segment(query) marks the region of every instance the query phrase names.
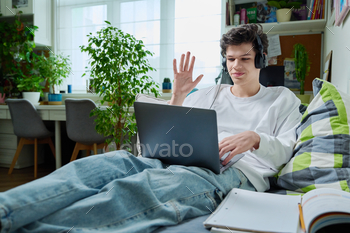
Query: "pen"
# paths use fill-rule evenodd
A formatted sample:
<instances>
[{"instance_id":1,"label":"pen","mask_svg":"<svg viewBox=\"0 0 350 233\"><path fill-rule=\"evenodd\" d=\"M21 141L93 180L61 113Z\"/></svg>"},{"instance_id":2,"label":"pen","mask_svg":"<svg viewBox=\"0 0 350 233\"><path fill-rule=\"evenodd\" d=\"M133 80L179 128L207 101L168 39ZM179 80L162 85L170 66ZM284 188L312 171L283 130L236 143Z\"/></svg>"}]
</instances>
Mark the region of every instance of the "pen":
<instances>
[{"instance_id":1,"label":"pen","mask_svg":"<svg viewBox=\"0 0 350 233\"><path fill-rule=\"evenodd\" d=\"M305 232L306 232L305 224L302 210L302 207L300 203L298 203L300 218L301 227L304 233Z\"/></svg>"}]
</instances>

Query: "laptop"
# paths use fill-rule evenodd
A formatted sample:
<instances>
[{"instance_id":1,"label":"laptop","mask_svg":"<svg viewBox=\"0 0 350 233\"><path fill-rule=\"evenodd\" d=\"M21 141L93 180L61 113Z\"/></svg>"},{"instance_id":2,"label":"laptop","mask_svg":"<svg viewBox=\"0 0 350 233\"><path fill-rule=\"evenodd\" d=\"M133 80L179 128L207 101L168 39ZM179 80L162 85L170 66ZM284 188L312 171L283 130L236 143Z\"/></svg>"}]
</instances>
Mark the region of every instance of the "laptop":
<instances>
[{"instance_id":1,"label":"laptop","mask_svg":"<svg viewBox=\"0 0 350 233\"><path fill-rule=\"evenodd\" d=\"M223 166L220 161L219 155L217 121L215 110L185 107L181 106L167 105L134 101L134 105L136 120L141 147L142 156L149 158L156 158L167 164L172 165L174 164L188 166L195 166L209 169L217 174L221 173L244 156L242 154L236 155L227 165ZM229 153L228 151L221 159L222 162Z\"/></svg>"}]
</instances>

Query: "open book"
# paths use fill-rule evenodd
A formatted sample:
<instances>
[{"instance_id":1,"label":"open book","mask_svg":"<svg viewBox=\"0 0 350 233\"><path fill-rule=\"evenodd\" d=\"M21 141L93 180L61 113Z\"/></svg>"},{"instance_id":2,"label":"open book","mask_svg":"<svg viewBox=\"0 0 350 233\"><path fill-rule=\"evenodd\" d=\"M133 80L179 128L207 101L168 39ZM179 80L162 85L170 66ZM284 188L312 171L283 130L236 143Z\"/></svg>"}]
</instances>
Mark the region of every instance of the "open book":
<instances>
[{"instance_id":1,"label":"open book","mask_svg":"<svg viewBox=\"0 0 350 233\"><path fill-rule=\"evenodd\" d=\"M209 217L204 223L204 227L212 227L212 232L302 232L299 221L303 220L305 224L306 232L310 233L314 233L318 230L330 225L344 223L350 223L350 193L334 189L326 188L322 188L313 190L303 195L293 195L293 196L256 192L239 189L233 189L215 211ZM299 212L299 203L301 204L302 216Z\"/></svg>"}]
</instances>

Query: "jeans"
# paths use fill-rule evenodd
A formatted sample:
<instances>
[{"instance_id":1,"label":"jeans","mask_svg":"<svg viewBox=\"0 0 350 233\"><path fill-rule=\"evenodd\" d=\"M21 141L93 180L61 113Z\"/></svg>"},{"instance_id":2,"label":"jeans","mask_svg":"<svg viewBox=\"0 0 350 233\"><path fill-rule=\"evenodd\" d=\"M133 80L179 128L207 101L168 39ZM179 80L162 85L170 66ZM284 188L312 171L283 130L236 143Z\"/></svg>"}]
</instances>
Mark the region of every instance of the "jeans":
<instances>
[{"instance_id":1,"label":"jeans","mask_svg":"<svg viewBox=\"0 0 350 233\"><path fill-rule=\"evenodd\" d=\"M174 225L186 219L208 214L215 210L220 203L232 188L241 188L255 191L254 187L238 169L231 167L222 174L218 175L205 168L176 165L169 166L156 159L137 157L125 151L114 151L77 160L66 165L45 177L4 192L0 194L0 216L2 228L0 232L34 232L38 233L63 232L151 232L161 226Z\"/></svg>"}]
</instances>

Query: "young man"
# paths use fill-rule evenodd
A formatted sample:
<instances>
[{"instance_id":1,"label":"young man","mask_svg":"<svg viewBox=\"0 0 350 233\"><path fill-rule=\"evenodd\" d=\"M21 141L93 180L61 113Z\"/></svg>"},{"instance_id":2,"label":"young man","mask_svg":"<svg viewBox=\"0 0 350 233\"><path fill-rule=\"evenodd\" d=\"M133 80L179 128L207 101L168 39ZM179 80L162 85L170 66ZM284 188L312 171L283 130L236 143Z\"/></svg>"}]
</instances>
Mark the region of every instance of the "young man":
<instances>
[{"instance_id":1,"label":"young man","mask_svg":"<svg viewBox=\"0 0 350 233\"><path fill-rule=\"evenodd\" d=\"M194 56L191 62L191 67L188 66L190 53L187 53L185 64L183 64L185 55L181 55L180 70L176 70L176 60L174 60L174 91L171 104L209 108L215 98L213 108L217 113L220 157L231 150L230 155L223 161L225 166L233 156L244 152L245 156L233 166L239 168L259 192L269 189L268 177L276 174L281 166L290 160L296 138L295 128L302 118L298 108L300 104L299 99L288 89L284 87L277 87L267 88L259 84L259 77L260 69L255 67L255 58L259 51L259 45L256 37L259 36L263 47L263 54L267 53L268 42L267 37L256 24L248 24L232 30L223 35L221 42L222 55L226 58L227 67L234 85L225 84L216 97L216 90L209 88L200 90L190 95L185 99L186 94L201 81L202 74L192 83L192 70L194 62Z\"/></svg>"},{"instance_id":2,"label":"young man","mask_svg":"<svg viewBox=\"0 0 350 233\"><path fill-rule=\"evenodd\" d=\"M280 166L288 161L291 156L295 140L295 129L301 118L298 108L300 102L287 88L265 88L259 84L259 75L260 69L255 67L254 60L257 52L256 35L260 36L265 53L268 45L266 35L255 25L244 25L225 34L221 40L222 54L226 55L229 72L234 84L233 86L223 85L220 92L215 96L215 88L199 90L186 98L187 94L198 84L203 75L192 81L192 74L195 58L190 61L190 53L181 56L179 70L174 59L174 92L170 104L208 108L215 98L213 109L217 111L218 121L220 157L231 151L224 164L231 158L240 153L246 154L241 160L218 176L208 169L175 165L169 166L156 159L136 157L124 151L111 152L103 155L92 156L72 162L45 177L0 194L0 208L1 232L140 232L151 232L160 226L176 224L186 219L211 213L219 204L232 188L240 188L250 190L264 191L269 188L267 177L275 174Z\"/></svg>"}]
</instances>

